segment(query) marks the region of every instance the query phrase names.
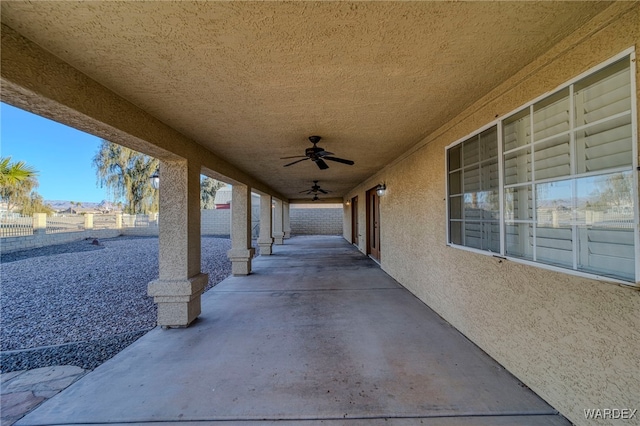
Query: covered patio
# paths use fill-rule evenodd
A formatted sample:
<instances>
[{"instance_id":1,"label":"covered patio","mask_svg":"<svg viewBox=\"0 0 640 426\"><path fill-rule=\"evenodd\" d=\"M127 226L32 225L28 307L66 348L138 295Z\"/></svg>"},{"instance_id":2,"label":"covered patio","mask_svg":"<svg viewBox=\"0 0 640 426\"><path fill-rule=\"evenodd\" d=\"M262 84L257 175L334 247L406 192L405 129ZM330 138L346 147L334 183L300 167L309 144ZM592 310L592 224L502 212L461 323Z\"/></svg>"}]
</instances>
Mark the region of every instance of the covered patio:
<instances>
[{"instance_id":1,"label":"covered patio","mask_svg":"<svg viewBox=\"0 0 640 426\"><path fill-rule=\"evenodd\" d=\"M640 2L441 2L56 2L2 1L1 101L160 159L159 277L147 286L158 307L158 329L24 420L47 422L170 420L288 418L292 419L385 418L428 418L432 424L475 423L494 415L487 424L564 421L507 373L506 369L575 424L596 424L588 410L634 410L638 404L640 360L640 235L637 48L640 43ZM232 248L227 252L235 276L202 298L206 276L201 269L199 184L201 174L232 184ZM292 203L341 203L344 241L289 240ZM260 258L251 244L251 194L260 195ZM307 192L317 184L327 192ZM506 368L501 370L482 350Z\"/></svg>"},{"instance_id":2,"label":"covered patio","mask_svg":"<svg viewBox=\"0 0 640 426\"><path fill-rule=\"evenodd\" d=\"M295 237L275 249L273 255L256 257L253 275L229 278L202 296L202 315L186 330L157 328L19 421L17 425L159 423L174 422L237 424L269 423L279 420L297 424L552 425L569 425L562 416L460 333L392 279L372 261L339 237Z\"/></svg>"}]
</instances>

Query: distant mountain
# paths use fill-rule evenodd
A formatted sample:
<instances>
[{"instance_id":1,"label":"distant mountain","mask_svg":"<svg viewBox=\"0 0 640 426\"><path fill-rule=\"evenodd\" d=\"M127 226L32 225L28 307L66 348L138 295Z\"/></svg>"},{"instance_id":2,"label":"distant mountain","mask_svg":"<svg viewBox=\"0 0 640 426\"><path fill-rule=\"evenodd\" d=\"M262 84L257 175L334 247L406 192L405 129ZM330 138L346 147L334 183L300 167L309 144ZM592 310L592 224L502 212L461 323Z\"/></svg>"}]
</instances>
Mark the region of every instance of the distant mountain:
<instances>
[{"instance_id":1,"label":"distant mountain","mask_svg":"<svg viewBox=\"0 0 640 426\"><path fill-rule=\"evenodd\" d=\"M90 209L109 210L113 210L118 207L112 202L105 200L100 201L102 202L80 202L80 209ZM61 211L66 210L72 207L77 208L77 205L75 201L73 207L71 201L63 200L45 200L45 204L49 204L53 209L57 211Z\"/></svg>"}]
</instances>

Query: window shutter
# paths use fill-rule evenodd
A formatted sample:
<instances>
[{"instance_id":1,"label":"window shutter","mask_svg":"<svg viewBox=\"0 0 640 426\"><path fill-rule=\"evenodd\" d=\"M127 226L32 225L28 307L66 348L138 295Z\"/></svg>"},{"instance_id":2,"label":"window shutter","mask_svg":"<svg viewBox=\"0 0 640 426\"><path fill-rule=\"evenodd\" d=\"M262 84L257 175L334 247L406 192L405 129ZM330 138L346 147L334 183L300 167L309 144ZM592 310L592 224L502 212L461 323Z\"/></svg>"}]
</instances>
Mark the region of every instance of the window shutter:
<instances>
[{"instance_id":1,"label":"window shutter","mask_svg":"<svg viewBox=\"0 0 640 426\"><path fill-rule=\"evenodd\" d=\"M576 132L577 166L577 173L585 173L612 168L632 165L632 158L629 154L632 150L631 99L630 72L627 61L621 62L596 74L576 84L574 95L576 110L576 126L588 126Z\"/></svg>"},{"instance_id":2,"label":"window shutter","mask_svg":"<svg viewBox=\"0 0 640 426\"><path fill-rule=\"evenodd\" d=\"M630 111L631 105L630 68L627 59L601 71L575 84L574 94L576 109L576 126L579 127L629 111Z\"/></svg>"},{"instance_id":3,"label":"window shutter","mask_svg":"<svg viewBox=\"0 0 640 426\"><path fill-rule=\"evenodd\" d=\"M568 132L570 128L569 101L569 91L566 89L542 101L534 106L533 120L534 132L534 143L556 135Z\"/></svg>"},{"instance_id":4,"label":"window shutter","mask_svg":"<svg viewBox=\"0 0 640 426\"><path fill-rule=\"evenodd\" d=\"M538 144L534 147L535 175L535 179L539 180L557 177L563 177L571 174L570 161L570 137L568 133L557 138Z\"/></svg>"},{"instance_id":5,"label":"window shutter","mask_svg":"<svg viewBox=\"0 0 640 426\"><path fill-rule=\"evenodd\" d=\"M629 279L633 279L635 271L634 248L634 240L633 229L580 228L579 249L580 252L578 268L588 272L594 272L606 275L620 276Z\"/></svg>"},{"instance_id":6,"label":"window shutter","mask_svg":"<svg viewBox=\"0 0 640 426\"><path fill-rule=\"evenodd\" d=\"M538 227L536 231L536 249L537 261L557 265L573 267L573 258L572 251L573 247L572 240L572 232L571 228L556 228Z\"/></svg>"},{"instance_id":7,"label":"window shutter","mask_svg":"<svg viewBox=\"0 0 640 426\"><path fill-rule=\"evenodd\" d=\"M578 173L590 172L612 168L632 165L632 158L630 154L632 150L632 138L631 117L630 114L603 123L597 124L577 133L576 139L578 152Z\"/></svg>"}]
</instances>

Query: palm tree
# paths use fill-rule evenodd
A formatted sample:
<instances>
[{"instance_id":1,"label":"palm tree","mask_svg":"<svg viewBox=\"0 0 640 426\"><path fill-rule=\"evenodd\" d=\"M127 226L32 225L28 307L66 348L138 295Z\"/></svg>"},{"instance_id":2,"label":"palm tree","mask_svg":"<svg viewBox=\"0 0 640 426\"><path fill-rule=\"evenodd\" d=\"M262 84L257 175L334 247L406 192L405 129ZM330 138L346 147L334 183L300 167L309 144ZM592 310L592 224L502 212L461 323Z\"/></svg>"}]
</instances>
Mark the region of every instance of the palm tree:
<instances>
[{"instance_id":1,"label":"palm tree","mask_svg":"<svg viewBox=\"0 0 640 426\"><path fill-rule=\"evenodd\" d=\"M93 161L100 187L106 186L111 192L115 200L124 197L126 202L124 211L131 214L145 213L152 209L157 208L158 202L157 192L151 187L149 177L158 168L159 160L111 142L103 140L99 150Z\"/></svg>"},{"instance_id":2,"label":"palm tree","mask_svg":"<svg viewBox=\"0 0 640 426\"><path fill-rule=\"evenodd\" d=\"M11 157L5 157L0 159L0 196L7 204L7 210L10 211L19 203L27 200L32 190L38 186L38 182L36 177L38 172L32 167L28 165L23 161L11 162Z\"/></svg>"},{"instance_id":3,"label":"palm tree","mask_svg":"<svg viewBox=\"0 0 640 426\"><path fill-rule=\"evenodd\" d=\"M32 167L27 165L24 161L20 161L11 163L11 157L5 157L0 159L0 186L4 187L7 186L15 185L20 182L34 178L37 174L37 171Z\"/></svg>"}]
</instances>

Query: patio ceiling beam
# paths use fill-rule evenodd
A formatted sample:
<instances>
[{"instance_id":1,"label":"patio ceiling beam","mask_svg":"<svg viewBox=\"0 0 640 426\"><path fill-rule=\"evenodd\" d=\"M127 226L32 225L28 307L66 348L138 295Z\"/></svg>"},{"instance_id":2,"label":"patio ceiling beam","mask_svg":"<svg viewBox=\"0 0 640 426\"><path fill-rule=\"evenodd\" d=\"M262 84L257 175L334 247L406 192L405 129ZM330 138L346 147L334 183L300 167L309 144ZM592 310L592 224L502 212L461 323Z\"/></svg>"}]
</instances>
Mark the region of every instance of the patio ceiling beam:
<instances>
[{"instance_id":1,"label":"patio ceiling beam","mask_svg":"<svg viewBox=\"0 0 640 426\"><path fill-rule=\"evenodd\" d=\"M229 183L240 183L280 199L286 199L283 195L271 188L259 179L246 173L157 119L143 110L40 47L3 23L1 29L1 61L0 65L1 89L0 99L4 102L53 120L166 161L174 161L180 159L197 159L203 167L225 177Z\"/></svg>"}]
</instances>

